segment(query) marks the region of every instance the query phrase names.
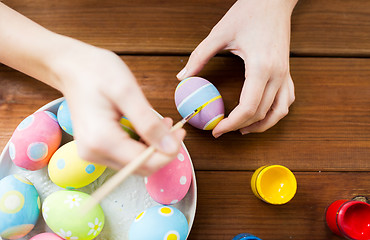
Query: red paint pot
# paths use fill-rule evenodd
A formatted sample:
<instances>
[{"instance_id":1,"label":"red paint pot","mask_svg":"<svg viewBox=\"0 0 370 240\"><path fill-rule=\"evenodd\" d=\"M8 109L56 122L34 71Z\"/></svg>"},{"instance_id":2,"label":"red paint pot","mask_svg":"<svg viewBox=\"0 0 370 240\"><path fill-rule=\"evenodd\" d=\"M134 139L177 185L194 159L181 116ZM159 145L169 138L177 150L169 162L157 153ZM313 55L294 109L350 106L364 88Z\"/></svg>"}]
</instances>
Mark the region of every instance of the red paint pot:
<instances>
[{"instance_id":1,"label":"red paint pot","mask_svg":"<svg viewBox=\"0 0 370 240\"><path fill-rule=\"evenodd\" d=\"M347 238L353 240L370 240L370 205L364 202L360 201L337 200L331 204L328 208L326 212L326 221L329 228L336 234Z\"/></svg>"}]
</instances>

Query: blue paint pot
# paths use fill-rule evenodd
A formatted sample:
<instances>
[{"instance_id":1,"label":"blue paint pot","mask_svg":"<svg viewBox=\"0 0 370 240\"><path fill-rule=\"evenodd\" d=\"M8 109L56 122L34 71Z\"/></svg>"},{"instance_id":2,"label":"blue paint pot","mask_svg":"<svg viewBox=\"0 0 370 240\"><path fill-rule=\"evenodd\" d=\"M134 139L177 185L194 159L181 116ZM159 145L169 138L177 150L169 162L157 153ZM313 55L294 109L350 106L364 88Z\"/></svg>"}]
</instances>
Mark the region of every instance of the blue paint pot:
<instances>
[{"instance_id":1,"label":"blue paint pot","mask_svg":"<svg viewBox=\"0 0 370 240\"><path fill-rule=\"evenodd\" d=\"M261 239L253 235L246 233L241 233L243 234L239 234L232 239L233 240L261 240Z\"/></svg>"}]
</instances>

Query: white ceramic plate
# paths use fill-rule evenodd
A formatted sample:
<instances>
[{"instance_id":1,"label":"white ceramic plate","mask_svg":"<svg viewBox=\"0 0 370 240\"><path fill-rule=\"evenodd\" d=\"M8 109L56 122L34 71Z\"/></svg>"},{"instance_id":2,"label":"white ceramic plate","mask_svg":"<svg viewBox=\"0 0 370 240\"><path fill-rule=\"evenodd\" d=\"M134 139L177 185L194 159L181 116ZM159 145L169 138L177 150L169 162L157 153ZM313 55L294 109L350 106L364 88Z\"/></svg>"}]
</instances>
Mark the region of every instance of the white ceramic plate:
<instances>
[{"instance_id":1,"label":"white ceramic plate","mask_svg":"<svg viewBox=\"0 0 370 240\"><path fill-rule=\"evenodd\" d=\"M101 233L96 239L99 240L128 240L128 231L131 224L137 214L146 209L153 206L158 205L149 195L146 190L143 177L132 175L106 198L102 201L101 205L106 216L105 225ZM0 180L8 175L16 173L24 176L30 180L35 186L39 194L42 201L49 195L54 192L62 189L51 182L48 176L47 167L36 171L29 171L21 169L14 165L10 158L7 144L0 157ZM194 169L192 164L193 172L193 177L191 186L189 191L183 200L173 206L177 208L184 213L189 223L189 233L193 223L196 209L197 193L196 181ZM79 190L90 194L102 184L108 177L112 176L115 172L108 168L96 181L85 187ZM52 232L46 225L40 213L38 222L32 232L22 239L28 239L37 234L43 232ZM38 110L47 110L56 114L58 107L65 98L61 98L47 104ZM63 133L62 144L71 140L71 137L67 134ZM189 154L184 144L183 146L189 156Z\"/></svg>"}]
</instances>

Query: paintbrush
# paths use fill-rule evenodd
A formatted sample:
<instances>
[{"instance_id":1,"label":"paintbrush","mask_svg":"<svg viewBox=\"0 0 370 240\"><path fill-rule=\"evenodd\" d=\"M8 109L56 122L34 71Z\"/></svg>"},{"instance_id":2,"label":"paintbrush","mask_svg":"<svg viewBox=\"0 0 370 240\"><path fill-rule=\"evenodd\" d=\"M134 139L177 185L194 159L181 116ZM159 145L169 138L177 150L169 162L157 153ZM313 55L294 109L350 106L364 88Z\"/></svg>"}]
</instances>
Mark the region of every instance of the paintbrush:
<instances>
[{"instance_id":1,"label":"paintbrush","mask_svg":"<svg viewBox=\"0 0 370 240\"><path fill-rule=\"evenodd\" d=\"M155 146L150 146L136 158L119 171L108 180L92 194L90 199L87 203L83 212L83 213L87 213L98 204L118 186L129 176L143 164L149 159L156 150ZM178 122L171 128L171 132L172 132L183 127L183 125L187 122L199 112L204 106L200 106L191 113Z\"/></svg>"}]
</instances>

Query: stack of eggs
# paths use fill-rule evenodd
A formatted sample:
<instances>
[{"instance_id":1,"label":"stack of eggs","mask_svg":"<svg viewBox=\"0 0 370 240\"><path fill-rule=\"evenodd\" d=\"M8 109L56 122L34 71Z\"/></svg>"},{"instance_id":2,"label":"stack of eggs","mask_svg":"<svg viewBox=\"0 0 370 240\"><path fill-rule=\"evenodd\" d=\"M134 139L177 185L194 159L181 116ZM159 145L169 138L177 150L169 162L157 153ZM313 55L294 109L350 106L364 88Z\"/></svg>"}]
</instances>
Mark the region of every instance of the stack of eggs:
<instances>
[{"instance_id":1,"label":"stack of eggs","mask_svg":"<svg viewBox=\"0 0 370 240\"><path fill-rule=\"evenodd\" d=\"M95 238L103 229L105 218L102 208L98 205L86 214L82 214L83 206L91 198L88 194L75 190L83 187L95 181L105 171L106 167L101 165L85 161L78 156L76 144L73 140L61 146L62 136L62 129L73 137L73 130L67 103L63 100L58 109L57 116L50 111L39 111L29 116L20 123L9 142L9 154L14 164L21 168L29 170L38 170L48 165L49 178L57 185L66 189L52 193L42 202L42 215L47 225L55 233L45 233L34 236L31 240L58 239L84 239L89 240ZM147 209L138 215L131 225L129 236L130 240L151 239L171 239L182 240L186 239L188 232L188 223L184 215L174 207L166 205L174 204L182 200L190 188L192 177L192 166L186 149L182 148L174 161L145 179L146 188L150 196L161 205ZM11 175L0 180L0 236L9 239L16 239L25 236L32 230L38 219L41 208L40 198L33 184L27 179L18 175ZM139 139L131 123L123 116L120 122L123 129L134 139Z\"/></svg>"}]
</instances>

